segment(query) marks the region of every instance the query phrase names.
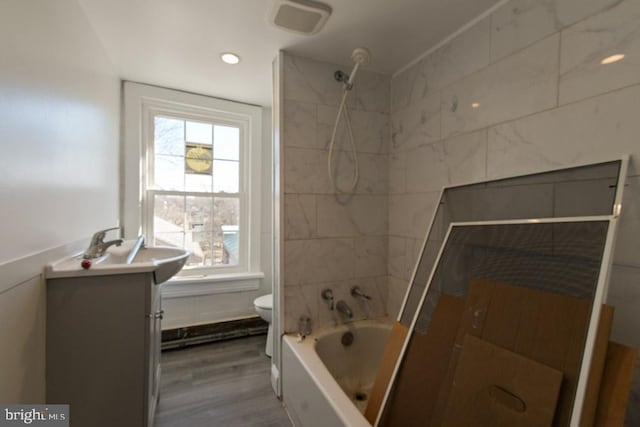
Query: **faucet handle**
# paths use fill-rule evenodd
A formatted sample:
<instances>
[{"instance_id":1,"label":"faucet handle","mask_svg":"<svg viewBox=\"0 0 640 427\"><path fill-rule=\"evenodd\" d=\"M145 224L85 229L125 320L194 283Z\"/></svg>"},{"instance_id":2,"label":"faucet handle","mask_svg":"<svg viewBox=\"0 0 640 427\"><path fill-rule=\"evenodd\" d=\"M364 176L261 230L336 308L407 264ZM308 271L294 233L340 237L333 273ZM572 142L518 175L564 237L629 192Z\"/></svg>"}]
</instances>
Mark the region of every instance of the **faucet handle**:
<instances>
[{"instance_id":1,"label":"faucet handle","mask_svg":"<svg viewBox=\"0 0 640 427\"><path fill-rule=\"evenodd\" d=\"M354 286L351 288L351 292L350 292L353 297L359 297L367 300L371 300L371 298L370 296L363 293L359 287L360 286Z\"/></svg>"},{"instance_id":2,"label":"faucet handle","mask_svg":"<svg viewBox=\"0 0 640 427\"><path fill-rule=\"evenodd\" d=\"M330 310L334 310L334 300L333 293L331 289L327 288L328 289L324 289L321 293L321 296L324 300L328 302Z\"/></svg>"}]
</instances>

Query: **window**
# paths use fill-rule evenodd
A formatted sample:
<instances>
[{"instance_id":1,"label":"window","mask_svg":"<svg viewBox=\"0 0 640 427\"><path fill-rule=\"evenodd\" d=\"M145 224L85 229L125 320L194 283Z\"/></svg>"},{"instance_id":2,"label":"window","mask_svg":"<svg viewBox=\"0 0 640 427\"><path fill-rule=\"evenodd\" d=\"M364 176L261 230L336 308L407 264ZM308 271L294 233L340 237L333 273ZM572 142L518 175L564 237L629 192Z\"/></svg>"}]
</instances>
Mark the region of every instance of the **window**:
<instances>
[{"instance_id":1,"label":"window","mask_svg":"<svg viewBox=\"0 0 640 427\"><path fill-rule=\"evenodd\" d=\"M146 236L147 245L184 247L192 253L179 277L211 281L221 276L227 279L235 274L247 278L247 274L259 272L260 219L259 213L261 110L257 107L201 96L126 82L125 90L125 235L132 238L141 232Z\"/></svg>"},{"instance_id":2,"label":"window","mask_svg":"<svg viewBox=\"0 0 640 427\"><path fill-rule=\"evenodd\" d=\"M238 266L241 260L240 227L242 205L240 189L240 142L242 129L236 125L212 121L200 121L154 112L152 117L153 129L147 145L148 179L145 210L148 214L146 225L147 235L154 245L164 245L184 247L191 252L186 267L211 267Z\"/></svg>"}]
</instances>

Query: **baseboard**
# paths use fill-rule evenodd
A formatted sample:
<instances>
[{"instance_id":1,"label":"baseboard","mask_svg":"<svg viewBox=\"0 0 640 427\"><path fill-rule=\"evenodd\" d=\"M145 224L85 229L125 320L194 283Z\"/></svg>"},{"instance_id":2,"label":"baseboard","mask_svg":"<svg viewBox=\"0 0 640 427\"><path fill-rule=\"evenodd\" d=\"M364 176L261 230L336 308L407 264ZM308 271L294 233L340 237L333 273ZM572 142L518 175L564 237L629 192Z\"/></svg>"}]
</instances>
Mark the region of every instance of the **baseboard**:
<instances>
[{"instance_id":1,"label":"baseboard","mask_svg":"<svg viewBox=\"0 0 640 427\"><path fill-rule=\"evenodd\" d=\"M247 318L201 325L190 326L166 330L162 330L162 350L166 350L207 343L249 336L266 334L268 330L268 323L258 316Z\"/></svg>"}]
</instances>

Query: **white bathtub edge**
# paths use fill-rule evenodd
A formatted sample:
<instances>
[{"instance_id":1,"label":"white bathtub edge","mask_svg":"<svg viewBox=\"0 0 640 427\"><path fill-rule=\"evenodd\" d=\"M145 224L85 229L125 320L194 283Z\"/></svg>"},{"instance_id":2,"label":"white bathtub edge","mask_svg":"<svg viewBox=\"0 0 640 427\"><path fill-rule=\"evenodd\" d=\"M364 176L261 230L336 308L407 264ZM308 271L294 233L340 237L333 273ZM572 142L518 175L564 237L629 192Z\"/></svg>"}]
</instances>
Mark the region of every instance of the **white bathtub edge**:
<instances>
[{"instance_id":1,"label":"white bathtub edge","mask_svg":"<svg viewBox=\"0 0 640 427\"><path fill-rule=\"evenodd\" d=\"M318 369L326 370L322 362L313 351L309 354L308 348L303 348L306 346L313 346L313 342L307 341L311 338L307 338L302 343L297 343L297 337L293 335L285 335L283 338L296 357L307 373L313 380L337 415L345 426L354 427L371 427L371 425L352 403L349 398L334 380L328 381L319 377L317 374ZM341 400L348 402L348 405L341 405L330 396L340 396ZM315 369L308 363L310 358L321 365Z\"/></svg>"},{"instance_id":2,"label":"white bathtub edge","mask_svg":"<svg viewBox=\"0 0 640 427\"><path fill-rule=\"evenodd\" d=\"M316 345L317 340L322 339L326 336L350 330L354 327L381 328L391 331L391 321L387 318L378 318L376 319L361 320L347 324L342 324L335 327L319 329L299 343L298 336L293 334L287 334L283 336L283 341L291 351L302 370L307 375L327 404L327 408L331 408L337 421L348 427L372 427L370 424L335 380L324 364L317 352ZM283 388L283 400L286 399L287 389ZM287 371L284 365L282 370Z\"/></svg>"}]
</instances>

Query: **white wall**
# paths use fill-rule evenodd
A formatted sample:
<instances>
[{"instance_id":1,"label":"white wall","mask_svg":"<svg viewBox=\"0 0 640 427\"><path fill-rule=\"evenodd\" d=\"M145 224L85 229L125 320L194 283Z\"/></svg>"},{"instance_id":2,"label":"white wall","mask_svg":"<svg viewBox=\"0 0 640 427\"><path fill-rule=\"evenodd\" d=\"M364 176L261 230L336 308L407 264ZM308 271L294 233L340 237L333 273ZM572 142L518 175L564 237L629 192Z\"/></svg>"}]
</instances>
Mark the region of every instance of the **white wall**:
<instances>
[{"instance_id":1,"label":"white wall","mask_svg":"<svg viewBox=\"0 0 640 427\"><path fill-rule=\"evenodd\" d=\"M260 282L259 290L235 292L215 293L217 294L162 299L166 317L162 326L164 330L192 325L213 323L252 316L256 315L253 303L255 298L272 292L273 276L273 249L273 223L272 216L273 204L272 179L273 170L272 161L272 109L263 107L262 124L263 128L262 137L262 175L261 184L262 198L260 210L261 222L261 261L264 277Z\"/></svg>"},{"instance_id":2,"label":"white wall","mask_svg":"<svg viewBox=\"0 0 640 427\"><path fill-rule=\"evenodd\" d=\"M69 243L86 239L97 229L115 225L118 219L119 81L108 58L76 1L3 0L0 5L0 115L2 124L0 129L0 234L3 243L0 247L0 343L0 367L3 373L0 385L0 401L7 403L44 402L45 300L44 284L40 273L44 263L67 252L69 246L53 252L47 250Z\"/></svg>"},{"instance_id":3,"label":"white wall","mask_svg":"<svg viewBox=\"0 0 640 427\"><path fill-rule=\"evenodd\" d=\"M608 300L616 309L612 339L640 348L640 316L637 308L640 301L640 161L640 52L640 2L633 0L512 0L437 50L425 56L392 79L392 142L390 166L389 259L389 312L397 312L440 190L444 186L546 170L579 163L595 162L628 153L632 156ZM634 426L640 424L640 371L636 378L627 422ZM602 66L601 59L617 53L627 54L625 60Z\"/></svg>"}]
</instances>

